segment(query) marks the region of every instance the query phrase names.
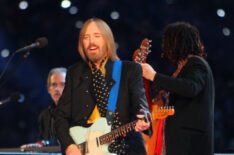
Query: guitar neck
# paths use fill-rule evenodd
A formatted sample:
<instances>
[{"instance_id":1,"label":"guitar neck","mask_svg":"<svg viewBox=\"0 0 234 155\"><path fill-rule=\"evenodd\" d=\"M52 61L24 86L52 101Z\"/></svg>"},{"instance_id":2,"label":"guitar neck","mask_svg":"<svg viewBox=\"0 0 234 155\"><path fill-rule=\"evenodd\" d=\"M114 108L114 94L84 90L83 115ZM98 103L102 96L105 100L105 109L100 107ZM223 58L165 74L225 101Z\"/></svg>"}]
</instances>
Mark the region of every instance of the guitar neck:
<instances>
[{"instance_id":1,"label":"guitar neck","mask_svg":"<svg viewBox=\"0 0 234 155\"><path fill-rule=\"evenodd\" d=\"M100 145L102 145L108 143L109 143L115 139L133 130L135 127L137 120L132 122L131 122L120 127L106 134L99 137Z\"/></svg>"}]
</instances>

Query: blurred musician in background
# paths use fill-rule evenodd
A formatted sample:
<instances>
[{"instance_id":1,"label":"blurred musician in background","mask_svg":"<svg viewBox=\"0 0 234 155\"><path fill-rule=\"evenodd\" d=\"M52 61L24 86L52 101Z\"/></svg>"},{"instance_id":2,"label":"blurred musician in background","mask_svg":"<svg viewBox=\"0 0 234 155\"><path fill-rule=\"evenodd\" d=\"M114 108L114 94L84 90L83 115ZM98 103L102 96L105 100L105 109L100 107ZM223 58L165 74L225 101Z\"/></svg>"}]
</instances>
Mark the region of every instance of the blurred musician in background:
<instances>
[{"instance_id":1,"label":"blurred musician in background","mask_svg":"<svg viewBox=\"0 0 234 155\"><path fill-rule=\"evenodd\" d=\"M46 140L44 141L49 142L50 145L54 145L57 144L57 140L55 136L54 124L52 123L54 122L53 115L54 110L57 105L60 98L62 94L64 88L65 82L66 73L67 69L62 67L57 67L59 68L55 68L51 69L48 75L47 82L47 90L51 97L53 101L49 107L43 110L40 114L38 119L39 129L39 140Z\"/></svg>"},{"instance_id":2,"label":"blurred musician in background","mask_svg":"<svg viewBox=\"0 0 234 155\"><path fill-rule=\"evenodd\" d=\"M48 75L47 82L47 90L51 97L53 101L50 106L43 110L39 115L38 119L39 129L38 142L29 144L22 145L21 148L32 147L41 147L47 145L58 145L58 143L57 139L55 135L54 124L53 112L56 107L61 96L64 88L67 69L63 67L59 67L51 69Z\"/></svg>"}]
</instances>

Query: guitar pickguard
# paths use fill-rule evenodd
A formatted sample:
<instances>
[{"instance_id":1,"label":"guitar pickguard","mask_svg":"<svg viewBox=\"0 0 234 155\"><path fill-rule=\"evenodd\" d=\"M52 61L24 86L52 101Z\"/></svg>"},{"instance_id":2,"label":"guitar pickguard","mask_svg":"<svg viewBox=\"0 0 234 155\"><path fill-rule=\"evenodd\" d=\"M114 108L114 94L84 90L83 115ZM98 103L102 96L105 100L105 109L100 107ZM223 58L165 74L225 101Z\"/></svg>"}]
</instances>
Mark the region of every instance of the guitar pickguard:
<instances>
[{"instance_id":1,"label":"guitar pickguard","mask_svg":"<svg viewBox=\"0 0 234 155\"><path fill-rule=\"evenodd\" d=\"M113 154L108 151L108 144L100 145L99 142L98 137L110 132L111 130L111 126L108 125L106 120L107 119L102 117L97 120L96 120L94 124L88 128L77 126L70 128L70 135L77 145L82 144L80 143L86 142L87 144L87 148L83 148L87 150L89 152L84 155L108 155Z\"/></svg>"}]
</instances>

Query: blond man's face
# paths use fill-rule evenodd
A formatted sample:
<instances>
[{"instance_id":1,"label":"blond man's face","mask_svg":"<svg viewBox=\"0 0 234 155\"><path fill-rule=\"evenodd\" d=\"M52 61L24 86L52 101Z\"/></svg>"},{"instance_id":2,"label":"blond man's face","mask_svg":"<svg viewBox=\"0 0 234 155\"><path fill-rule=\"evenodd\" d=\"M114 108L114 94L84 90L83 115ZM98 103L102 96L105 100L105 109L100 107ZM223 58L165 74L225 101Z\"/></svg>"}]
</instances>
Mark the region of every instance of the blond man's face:
<instances>
[{"instance_id":1,"label":"blond man's face","mask_svg":"<svg viewBox=\"0 0 234 155\"><path fill-rule=\"evenodd\" d=\"M87 27L86 31L83 36L82 39L85 54L89 60L95 63L100 61L107 55L107 51L106 44L104 40L103 35L95 22L91 22Z\"/></svg>"}]
</instances>

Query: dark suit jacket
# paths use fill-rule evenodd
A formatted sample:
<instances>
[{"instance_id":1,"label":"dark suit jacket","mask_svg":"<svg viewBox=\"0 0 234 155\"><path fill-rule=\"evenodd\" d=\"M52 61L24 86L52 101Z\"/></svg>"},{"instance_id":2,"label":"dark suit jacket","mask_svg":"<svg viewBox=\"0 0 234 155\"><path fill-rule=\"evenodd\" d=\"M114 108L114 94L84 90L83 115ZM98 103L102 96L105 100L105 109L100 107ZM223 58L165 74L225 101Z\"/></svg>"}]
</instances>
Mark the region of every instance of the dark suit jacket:
<instances>
[{"instance_id":1,"label":"dark suit jacket","mask_svg":"<svg viewBox=\"0 0 234 155\"><path fill-rule=\"evenodd\" d=\"M53 113L56 106L53 102L49 107L45 109L39 114L38 121L39 130L38 139L41 140L45 140L49 142L50 143L46 145L58 145L56 136L55 135L54 122Z\"/></svg>"},{"instance_id":2,"label":"dark suit jacket","mask_svg":"<svg viewBox=\"0 0 234 155\"><path fill-rule=\"evenodd\" d=\"M75 142L72 139L69 135L69 128L73 126L87 126L86 122L89 118L96 104L95 101L90 93L91 75L92 75L90 67L84 62L79 62L69 68L67 73L65 87L55 112L55 120L56 132L60 141L62 145L62 150L63 150ZM123 61L122 66L122 71L120 84L117 104L117 108L119 111L120 121L123 125L133 120L138 112L140 103L147 108L147 105L143 83L142 76L142 71L140 65L132 62ZM127 134L127 140L129 153L130 152L141 154L145 154L145 150L143 141L142 137L140 133L132 132L134 133ZM112 71L113 63L109 59L105 67L106 67L106 78L109 85L113 86L114 82L112 79ZM132 138L128 138L129 135Z\"/></svg>"},{"instance_id":3,"label":"dark suit jacket","mask_svg":"<svg viewBox=\"0 0 234 155\"><path fill-rule=\"evenodd\" d=\"M177 78L170 77L159 73L157 73L153 82L153 89L157 90L160 88L165 89L171 92L169 104L174 106L175 110L175 115L171 116L166 119L165 134L165 139L166 149L167 155L213 155L213 144L214 106L214 85L212 72L207 62L201 57L196 56L190 58L179 74Z\"/></svg>"}]
</instances>

